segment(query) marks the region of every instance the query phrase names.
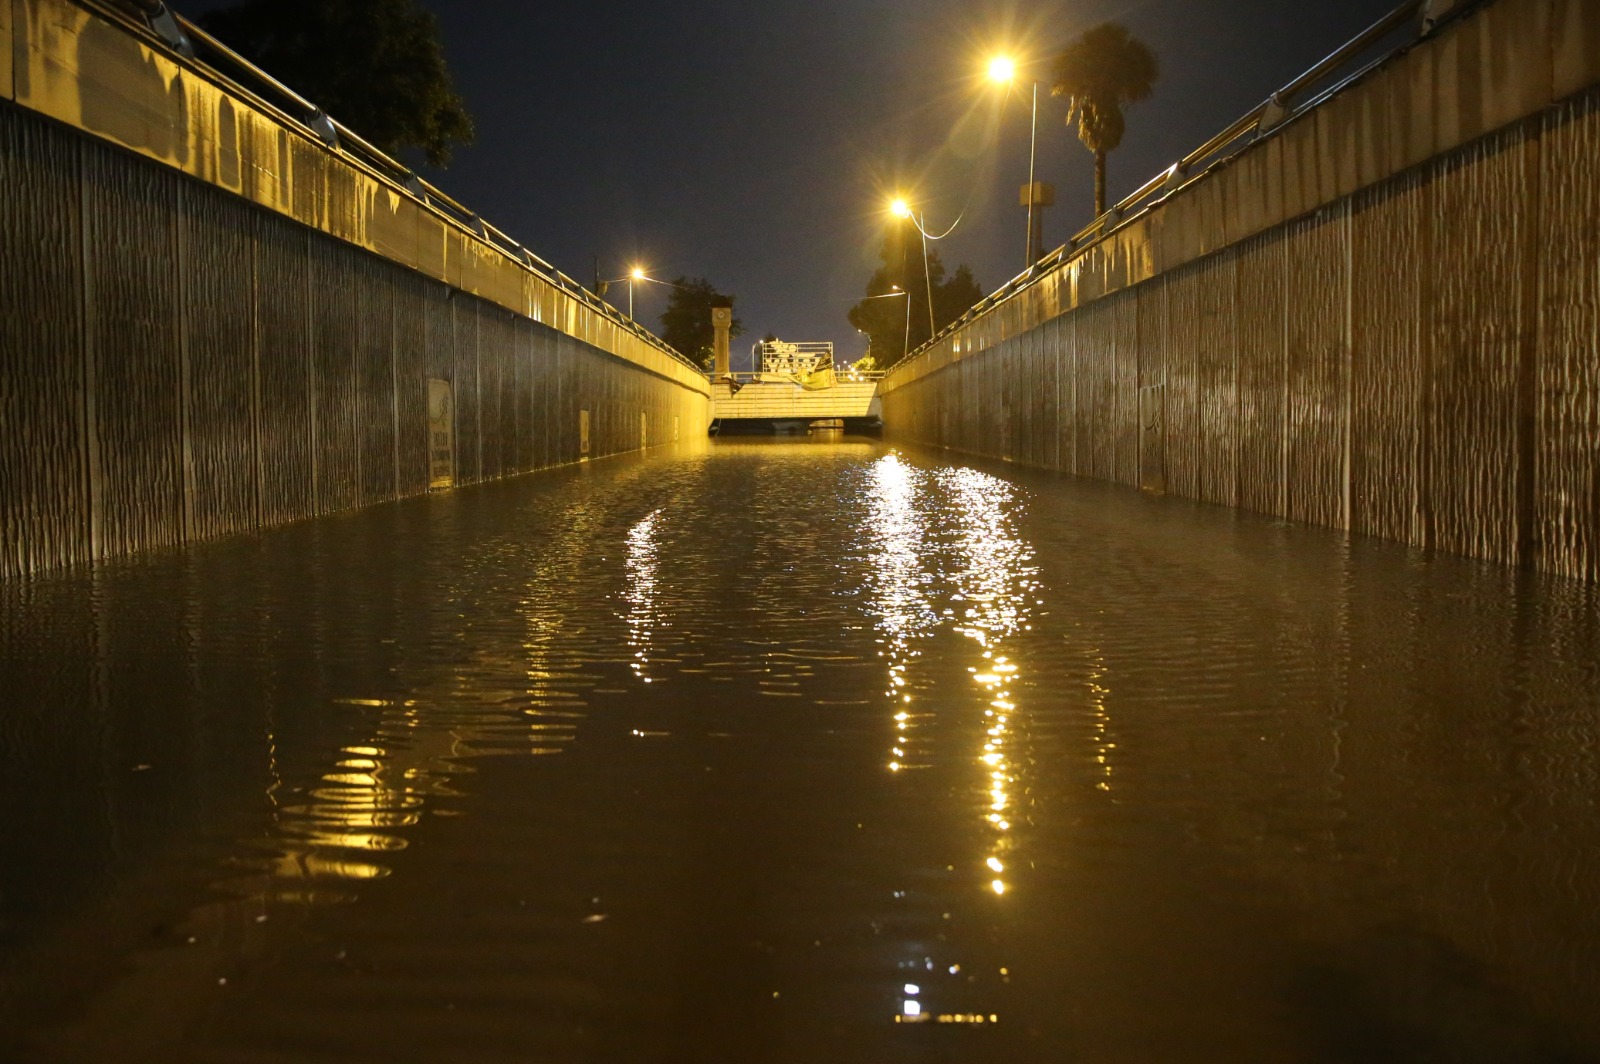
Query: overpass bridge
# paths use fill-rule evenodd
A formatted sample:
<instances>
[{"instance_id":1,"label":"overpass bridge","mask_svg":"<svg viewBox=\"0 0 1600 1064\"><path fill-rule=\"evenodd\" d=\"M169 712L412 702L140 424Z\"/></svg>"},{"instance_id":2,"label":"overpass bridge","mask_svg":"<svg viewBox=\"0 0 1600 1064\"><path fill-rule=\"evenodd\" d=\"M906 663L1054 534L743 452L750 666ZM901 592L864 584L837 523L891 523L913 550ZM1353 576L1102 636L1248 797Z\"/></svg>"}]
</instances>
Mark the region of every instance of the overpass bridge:
<instances>
[{"instance_id":1,"label":"overpass bridge","mask_svg":"<svg viewBox=\"0 0 1600 1064\"><path fill-rule=\"evenodd\" d=\"M799 381L762 373L731 373L711 379L711 415L714 432L727 427L729 422L762 423L798 427L826 421L847 422L852 427L878 427L882 424L881 405L877 392L883 373L852 373L845 371L829 387L808 388Z\"/></svg>"},{"instance_id":2,"label":"overpass bridge","mask_svg":"<svg viewBox=\"0 0 1600 1064\"><path fill-rule=\"evenodd\" d=\"M715 371L710 375L712 432L760 425L793 432L817 425L881 428L881 406L877 398L877 387L885 373L837 363L831 341L791 342L774 338L756 343L751 352L751 371L732 372L725 357L714 358ZM725 326L715 318L717 352L725 352L727 339Z\"/></svg>"}]
</instances>

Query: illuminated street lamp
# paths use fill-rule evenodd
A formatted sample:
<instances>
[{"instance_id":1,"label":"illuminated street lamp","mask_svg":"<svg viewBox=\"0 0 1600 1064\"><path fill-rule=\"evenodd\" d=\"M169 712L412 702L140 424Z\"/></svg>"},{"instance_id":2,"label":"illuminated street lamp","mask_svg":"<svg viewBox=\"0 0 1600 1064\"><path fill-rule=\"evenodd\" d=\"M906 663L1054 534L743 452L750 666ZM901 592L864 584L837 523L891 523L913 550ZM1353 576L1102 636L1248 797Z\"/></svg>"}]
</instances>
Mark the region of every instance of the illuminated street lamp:
<instances>
[{"instance_id":1,"label":"illuminated street lamp","mask_svg":"<svg viewBox=\"0 0 1600 1064\"><path fill-rule=\"evenodd\" d=\"M647 280L644 270L640 267L635 266L630 272L628 277L629 283L629 318L632 319L634 312L634 281Z\"/></svg>"},{"instance_id":2,"label":"illuminated street lamp","mask_svg":"<svg viewBox=\"0 0 1600 1064\"><path fill-rule=\"evenodd\" d=\"M923 222L923 216L916 214L905 198L896 196L889 204L889 211L897 218L911 221L919 233L921 239L931 338L937 330L934 323L934 313L932 301L931 278L927 248L927 235ZM909 294L907 300L908 317L907 324L907 340L909 332Z\"/></svg>"},{"instance_id":3,"label":"illuminated street lamp","mask_svg":"<svg viewBox=\"0 0 1600 1064\"><path fill-rule=\"evenodd\" d=\"M893 290L891 294L905 297L905 321L903 333L902 362L907 355L909 348L909 331L910 299L909 292L897 285L890 285Z\"/></svg>"},{"instance_id":4,"label":"illuminated street lamp","mask_svg":"<svg viewBox=\"0 0 1600 1064\"><path fill-rule=\"evenodd\" d=\"M659 282L648 276L642 267L634 266L625 277L611 279L599 282L599 294L603 296L606 286L626 280L628 284L629 299L628 306L628 316L631 321L634 316L634 285L636 281L650 281L656 283L669 284L669 282Z\"/></svg>"},{"instance_id":5,"label":"illuminated street lamp","mask_svg":"<svg viewBox=\"0 0 1600 1064\"><path fill-rule=\"evenodd\" d=\"M1051 186L1035 182L1038 90L1037 80L1031 82L1030 146L1028 183L1022 191L1022 202L1028 208L1026 239L1026 267L1031 268L1042 252L1042 208L1052 203L1054 190ZM1017 67L1015 61L1005 56L996 56L989 61L988 74L991 81L1009 86L1015 82ZM1040 209L1036 216L1036 206Z\"/></svg>"},{"instance_id":6,"label":"illuminated street lamp","mask_svg":"<svg viewBox=\"0 0 1600 1064\"><path fill-rule=\"evenodd\" d=\"M909 293L896 284L890 284L891 292L865 296L863 300L883 299L904 297L906 301L906 311L905 324L903 333L902 360L904 359L909 349L909 327L910 305ZM869 337L869 351L870 349L870 335Z\"/></svg>"}]
</instances>

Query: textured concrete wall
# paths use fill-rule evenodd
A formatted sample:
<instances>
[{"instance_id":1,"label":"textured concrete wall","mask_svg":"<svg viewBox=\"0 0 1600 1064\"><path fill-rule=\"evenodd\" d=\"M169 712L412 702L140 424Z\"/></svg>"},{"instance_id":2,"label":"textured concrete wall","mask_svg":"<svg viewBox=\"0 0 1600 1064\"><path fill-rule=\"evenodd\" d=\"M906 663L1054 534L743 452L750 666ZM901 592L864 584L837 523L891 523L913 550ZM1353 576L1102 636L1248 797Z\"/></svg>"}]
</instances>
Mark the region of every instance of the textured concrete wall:
<instances>
[{"instance_id":1,"label":"textured concrete wall","mask_svg":"<svg viewBox=\"0 0 1600 1064\"><path fill-rule=\"evenodd\" d=\"M216 77L210 70L169 51L131 24L71 0L0 0L0 50L11 62L11 78L0 89L19 106L201 180L276 213L591 344L688 387L706 390L704 377L647 334L639 335L580 301L474 231L350 153L326 148L290 115Z\"/></svg>"},{"instance_id":2,"label":"textured concrete wall","mask_svg":"<svg viewBox=\"0 0 1600 1064\"><path fill-rule=\"evenodd\" d=\"M67 0L0 0L0 339L0 577L246 530L428 490L427 379L451 380L455 395L456 482L467 484L580 459L580 411L588 411L591 457L703 433L709 418L709 384L659 344L598 312L360 160L320 144L288 117L120 23Z\"/></svg>"},{"instance_id":3,"label":"textured concrete wall","mask_svg":"<svg viewBox=\"0 0 1600 1064\"><path fill-rule=\"evenodd\" d=\"M427 379L450 379L455 392L457 482L468 484L580 459L580 409L591 411L591 456L640 448L642 412L647 445L705 431L707 395L540 322L439 282L190 177L0 103L0 387L0 574L12 575L276 524L428 490Z\"/></svg>"},{"instance_id":4,"label":"textured concrete wall","mask_svg":"<svg viewBox=\"0 0 1600 1064\"><path fill-rule=\"evenodd\" d=\"M1408 51L896 369L880 389L890 435L1592 580L1600 574L1600 96L1600 6L1568 0L1499 0Z\"/></svg>"}]
</instances>

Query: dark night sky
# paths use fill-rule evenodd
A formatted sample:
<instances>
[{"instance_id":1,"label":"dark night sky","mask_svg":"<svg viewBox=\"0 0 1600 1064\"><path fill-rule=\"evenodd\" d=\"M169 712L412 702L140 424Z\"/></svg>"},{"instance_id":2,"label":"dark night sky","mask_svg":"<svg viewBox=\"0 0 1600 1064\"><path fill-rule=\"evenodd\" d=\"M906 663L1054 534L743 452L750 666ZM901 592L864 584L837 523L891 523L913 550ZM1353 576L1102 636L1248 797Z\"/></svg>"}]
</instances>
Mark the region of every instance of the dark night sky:
<instances>
[{"instance_id":1,"label":"dark night sky","mask_svg":"<svg viewBox=\"0 0 1600 1064\"><path fill-rule=\"evenodd\" d=\"M619 277L636 260L656 276L702 275L736 295L749 340L770 329L788 340L834 340L842 356L855 357L863 344L843 317L878 264L886 195L901 188L925 209L929 228L943 229L966 207L960 226L941 246L947 263L969 262L987 292L1021 270L1025 222L1016 197L1027 170L1028 122L1025 88L1005 101L980 75L998 45L1038 61L1024 71L1045 79L1054 48L1096 22L1118 18L1156 51L1163 70L1153 98L1130 107L1125 144L1110 157L1110 197L1119 198L1393 7L1396 0L810 0L572 3L505 0L421 0L439 16L449 60L479 135L434 182L568 273L587 283L597 254L604 276ZM1063 122L1064 103L1040 92L1038 177L1056 183L1058 201L1046 218L1045 245L1053 248L1090 216L1092 160ZM638 318L655 329L666 290L644 285L636 293ZM190 15L223 5L219 0L177 0Z\"/></svg>"}]
</instances>

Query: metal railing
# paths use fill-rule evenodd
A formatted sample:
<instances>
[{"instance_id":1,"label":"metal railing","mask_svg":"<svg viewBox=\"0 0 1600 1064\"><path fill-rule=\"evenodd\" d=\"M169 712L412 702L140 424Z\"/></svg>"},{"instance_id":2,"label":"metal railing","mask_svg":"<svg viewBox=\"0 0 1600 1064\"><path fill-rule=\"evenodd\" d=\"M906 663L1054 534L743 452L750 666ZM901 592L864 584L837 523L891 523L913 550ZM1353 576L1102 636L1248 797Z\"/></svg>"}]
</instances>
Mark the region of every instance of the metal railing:
<instances>
[{"instance_id":1,"label":"metal railing","mask_svg":"<svg viewBox=\"0 0 1600 1064\"><path fill-rule=\"evenodd\" d=\"M1095 244L1233 157L1238 152L1310 109L1433 32L1441 24L1486 0L1408 0L1278 90L1237 120L1117 202L1058 247L979 302L896 364L905 366L958 329L1037 282L1049 272L1087 253ZM1351 67L1373 46L1411 22L1415 32L1377 56Z\"/></svg>"},{"instance_id":2,"label":"metal railing","mask_svg":"<svg viewBox=\"0 0 1600 1064\"><path fill-rule=\"evenodd\" d=\"M346 161L355 163L459 229L505 254L526 270L560 290L655 349L699 373L701 368L635 321L500 229L334 118L311 101L160 0L72 0L76 4L137 33L163 48L172 58L203 73L284 122L298 126ZM243 79L218 67L199 51L222 60Z\"/></svg>"},{"instance_id":3,"label":"metal railing","mask_svg":"<svg viewBox=\"0 0 1600 1064\"><path fill-rule=\"evenodd\" d=\"M709 372L704 375L711 381L732 380L741 384L763 382L781 383L796 380L795 375L769 371L730 371L720 374ZM876 381L884 378L888 371L880 370L863 370L859 371L848 368L834 367L833 371L836 381L842 383Z\"/></svg>"}]
</instances>

